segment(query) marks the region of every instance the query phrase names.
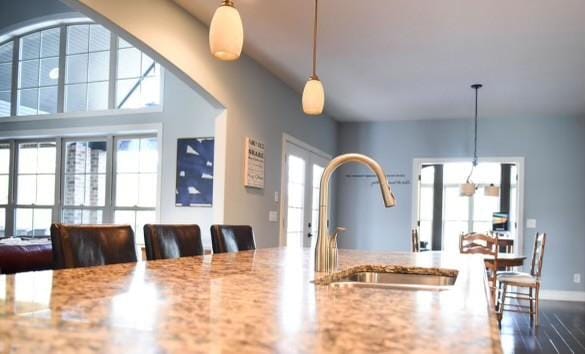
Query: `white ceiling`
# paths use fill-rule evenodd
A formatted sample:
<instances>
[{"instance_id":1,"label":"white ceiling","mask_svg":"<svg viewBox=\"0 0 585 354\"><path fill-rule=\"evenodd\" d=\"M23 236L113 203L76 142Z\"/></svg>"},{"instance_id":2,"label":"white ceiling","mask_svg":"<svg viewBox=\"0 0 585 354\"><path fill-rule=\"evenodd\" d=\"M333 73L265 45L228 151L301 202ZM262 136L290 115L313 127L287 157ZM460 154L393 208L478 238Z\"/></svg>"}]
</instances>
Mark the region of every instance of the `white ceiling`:
<instances>
[{"instance_id":1,"label":"white ceiling","mask_svg":"<svg viewBox=\"0 0 585 354\"><path fill-rule=\"evenodd\" d=\"M475 82L484 83L484 88L480 92L480 114L481 118L538 117L556 118L570 116L585 117L585 0L320 0L318 73L326 88L326 111L340 121L379 121L409 119L470 118L473 113L473 91L468 85ZM244 51L300 93L311 71L312 21L314 4L312 0L233 0L244 21L245 41ZM209 24L219 0L173 0L204 23Z\"/></svg>"}]
</instances>

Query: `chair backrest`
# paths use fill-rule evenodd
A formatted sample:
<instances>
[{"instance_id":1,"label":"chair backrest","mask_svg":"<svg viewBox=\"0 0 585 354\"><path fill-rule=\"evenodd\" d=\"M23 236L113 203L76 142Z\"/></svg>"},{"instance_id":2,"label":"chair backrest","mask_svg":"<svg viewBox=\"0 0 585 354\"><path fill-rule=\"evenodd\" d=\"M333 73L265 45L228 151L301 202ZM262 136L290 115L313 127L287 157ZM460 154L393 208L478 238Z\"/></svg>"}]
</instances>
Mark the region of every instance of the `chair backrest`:
<instances>
[{"instance_id":1,"label":"chair backrest","mask_svg":"<svg viewBox=\"0 0 585 354\"><path fill-rule=\"evenodd\" d=\"M540 278L542 270L543 258L544 251L546 240L546 233L537 233L535 237L532 260L531 269L531 275L535 277Z\"/></svg>"},{"instance_id":2,"label":"chair backrest","mask_svg":"<svg viewBox=\"0 0 585 354\"><path fill-rule=\"evenodd\" d=\"M489 255L493 256L497 258L498 253L499 249L499 243L497 235L494 237L488 235L476 233L470 233L466 234L460 234L460 252L470 254L480 254Z\"/></svg>"},{"instance_id":3,"label":"chair backrest","mask_svg":"<svg viewBox=\"0 0 585 354\"><path fill-rule=\"evenodd\" d=\"M190 225L173 225L151 224L146 224L144 227L144 233L146 253L148 260L165 259L172 259L182 257L195 256L203 254L203 248L201 238L201 234L199 226L194 224Z\"/></svg>"},{"instance_id":4,"label":"chair backrest","mask_svg":"<svg viewBox=\"0 0 585 354\"><path fill-rule=\"evenodd\" d=\"M53 254L53 261L55 269L67 268L86 267L120 263L136 262L137 261L134 237L134 233L131 227L127 225L76 225L54 224L51 227L51 238Z\"/></svg>"},{"instance_id":5,"label":"chair backrest","mask_svg":"<svg viewBox=\"0 0 585 354\"><path fill-rule=\"evenodd\" d=\"M217 224L210 227L213 252L216 253L235 252L256 249L253 231L250 225L219 225Z\"/></svg>"},{"instance_id":6,"label":"chair backrest","mask_svg":"<svg viewBox=\"0 0 585 354\"><path fill-rule=\"evenodd\" d=\"M412 229L411 234L411 243L412 252L420 252L420 242L418 230L415 228L416 229Z\"/></svg>"}]
</instances>

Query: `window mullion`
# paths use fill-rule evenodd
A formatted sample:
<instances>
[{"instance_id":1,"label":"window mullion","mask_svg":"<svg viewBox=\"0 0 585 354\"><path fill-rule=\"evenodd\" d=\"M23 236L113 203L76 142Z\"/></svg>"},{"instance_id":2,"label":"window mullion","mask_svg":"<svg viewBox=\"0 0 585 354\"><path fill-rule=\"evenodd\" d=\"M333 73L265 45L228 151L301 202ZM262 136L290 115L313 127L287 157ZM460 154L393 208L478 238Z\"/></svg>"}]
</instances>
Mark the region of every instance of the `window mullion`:
<instances>
[{"instance_id":1,"label":"window mullion","mask_svg":"<svg viewBox=\"0 0 585 354\"><path fill-rule=\"evenodd\" d=\"M13 41L13 48L12 69L11 92L11 111L10 116L17 116L17 103L18 97L17 93L18 87L19 59L20 45L20 41L18 36Z\"/></svg>"},{"instance_id":2,"label":"window mullion","mask_svg":"<svg viewBox=\"0 0 585 354\"><path fill-rule=\"evenodd\" d=\"M5 236L13 236L15 233L14 225L15 223L15 210L14 210L16 187L15 183L16 177L16 145L13 139L10 143L10 151L9 172L9 176L8 205L6 209L5 232Z\"/></svg>"},{"instance_id":3,"label":"window mullion","mask_svg":"<svg viewBox=\"0 0 585 354\"><path fill-rule=\"evenodd\" d=\"M66 63L65 64L66 56L67 27L68 26L62 24L60 34L59 60L59 66L58 89L57 112L64 112L65 89L65 85Z\"/></svg>"},{"instance_id":4,"label":"window mullion","mask_svg":"<svg viewBox=\"0 0 585 354\"><path fill-rule=\"evenodd\" d=\"M107 148L106 171L106 191L105 202L104 215L103 219L105 223L114 223L114 199L115 187L114 182L115 164L114 160L115 152L114 153L115 146L115 142L114 137L110 135L107 138Z\"/></svg>"},{"instance_id":5,"label":"window mullion","mask_svg":"<svg viewBox=\"0 0 585 354\"><path fill-rule=\"evenodd\" d=\"M108 109L115 109L116 105L116 87L117 65L117 54L118 56L117 46L118 40L116 35L111 31L110 44L110 59L109 74L108 97Z\"/></svg>"}]
</instances>

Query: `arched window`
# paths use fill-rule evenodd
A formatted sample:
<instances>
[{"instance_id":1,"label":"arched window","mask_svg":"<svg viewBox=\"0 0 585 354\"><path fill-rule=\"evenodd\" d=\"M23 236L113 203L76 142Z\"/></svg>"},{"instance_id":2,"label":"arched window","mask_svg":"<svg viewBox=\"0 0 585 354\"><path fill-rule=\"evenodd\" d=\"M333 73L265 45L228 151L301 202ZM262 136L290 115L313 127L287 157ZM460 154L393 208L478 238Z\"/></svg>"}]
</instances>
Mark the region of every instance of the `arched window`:
<instances>
[{"instance_id":1,"label":"arched window","mask_svg":"<svg viewBox=\"0 0 585 354\"><path fill-rule=\"evenodd\" d=\"M11 37L8 41L0 43L0 117L40 115L58 113L140 108L156 106L160 105L161 85L161 66L145 54L102 26L88 21L88 22L60 24Z\"/></svg>"}]
</instances>

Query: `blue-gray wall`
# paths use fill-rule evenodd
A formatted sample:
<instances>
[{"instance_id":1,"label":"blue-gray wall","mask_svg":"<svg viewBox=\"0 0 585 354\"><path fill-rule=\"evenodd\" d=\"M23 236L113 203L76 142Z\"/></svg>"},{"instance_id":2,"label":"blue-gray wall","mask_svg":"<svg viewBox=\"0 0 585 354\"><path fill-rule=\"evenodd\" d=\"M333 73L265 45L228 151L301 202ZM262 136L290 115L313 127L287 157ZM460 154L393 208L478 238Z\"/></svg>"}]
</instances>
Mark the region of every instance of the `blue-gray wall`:
<instances>
[{"instance_id":1,"label":"blue-gray wall","mask_svg":"<svg viewBox=\"0 0 585 354\"><path fill-rule=\"evenodd\" d=\"M548 237L544 260L543 287L547 289L570 290L585 290L584 284L573 284L573 273L585 273L585 186L585 119L532 119L480 120L479 155L488 157L525 157L525 186L524 217L537 219L537 230L524 229L525 241L524 254L530 255L535 230L547 232ZM473 130L472 120L438 120L434 121L407 121L376 123L345 123L340 125L338 141L340 153L357 152L369 155L381 163L387 174L404 173L410 181L411 185L393 185L399 206L389 209L384 209L378 187L363 179L345 178L346 173L367 172L363 167L348 166L339 171L337 187L337 223L349 229L340 239L340 247L373 250L386 250L405 251L409 250L412 202L412 188L416 187L415 178L412 174L414 158L429 158L470 157L473 152L472 138Z\"/></svg>"}]
</instances>

